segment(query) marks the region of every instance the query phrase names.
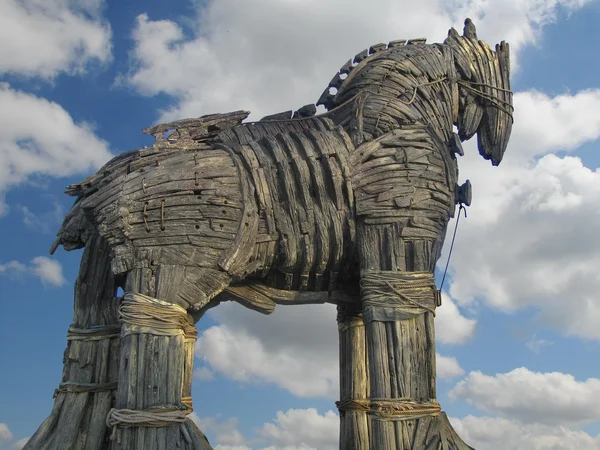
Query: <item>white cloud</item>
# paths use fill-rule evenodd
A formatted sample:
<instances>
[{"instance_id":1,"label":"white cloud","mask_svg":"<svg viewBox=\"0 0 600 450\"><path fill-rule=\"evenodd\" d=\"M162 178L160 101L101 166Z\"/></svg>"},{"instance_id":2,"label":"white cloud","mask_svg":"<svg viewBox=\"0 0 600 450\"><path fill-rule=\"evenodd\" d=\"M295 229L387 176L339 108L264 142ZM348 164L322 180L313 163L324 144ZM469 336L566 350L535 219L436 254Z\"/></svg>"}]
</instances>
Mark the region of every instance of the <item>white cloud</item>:
<instances>
[{"instance_id":1,"label":"white cloud","mask_svg":"<svg viewBox=\"0 0 600 450\"><path fill-rule=\"evenodd\" d=\"M557 372L547 373L534 372L522 367L509 372L490 376L477 371L472 372L463 380L459 382L449 394L449 398L463 400L483 411L495 413L527 423L537 423L549 425L580 425L600 420L600 404L596 401L600 396L600 379L589 379L585 381L578 381L571 375Z\"/></svg>"},{"instance_id":2,"label":"white cloud","mask_svg":"<svg viewBox=\"0 0 600 450\"><path fill-rule=\"evenodd\" d=\"M538 339L534 333L533 336L525 343L526 347L536 354L540 353L543 347L547 346L552 344L552 342L544 339Z\"/></svg>"},{"instance_id":3,"label":"white cloud","mask_svg":"<svg viewBox=\"0 0 600 450\"><path fill-rule=\"evenodd\" d=\"M468 416L462 419L450 418L452 425L464 441L478 450L516 449L523 450L600 450L600 436L593 437L581 430L574 430L558 425L523 424L516 421L501 418Z\"/></svg>"},{"instance_id":4,"label":"white cloud","mask_svg":"<svg viewBox=\"0 0 600 450\"><path fill-rule=\"evenodd\" d=\"M233 0L212 1L198 4L197 16L189 22L195 37L187 40L180 25L168 20L151 20L145 15L140 15L133 34L132 71L120 79L145 95L168 94L178 99L178 105L162 115L164 120L244 108L252 110L254 119L266 114L295 108L317 100L329 80L344 62L367 46L396 39L427 36L431 42L442 42L451 24L460 30L465 17L471 16L478 26L479 37L493 44L503 39L510 41L515 56L526 45L536 41L543 26L554 21L558 6L571 11L581 8L587 1L566 1L512 0L500 3L480 0L458 0L451 2L428 0L417 2L390 0L375 0L369 3L343 0L292 2L265 0L250 3Z\"/></svg>"},{"instance_id":5,"label":"white cloud","mask_svg":"<svg viewBox=\"0 0 600 450\"><path fill-rule=\"evenodd\" d=\"M238 429L239 421L237 418L233 417L222 421L220 417L198 417L196 413L191 413L189 417L200 429L205 434L210 433L215 437L210 440L221 446L215 448L226 450L245 449L244 443L245 441L244 437Z\"/></svg>"},{"instance_id":6,"label":"white cloud","mask_svg":"<svg viewBox=\"0 0 600 450\"><path fill-rule=\"evenodd\" d=\"M39 277L42 283L57 286L63 285L66 281L63 276L62 267L59 261L43 256L38 256L33 259L31 263L32 265L31 269L35 275Z\"/></svg>"},{"instance_id":7,"label":"white cloud","mask_svg":"<svg viewBox=\"0 0 600 450\"><path fill-rule=\"evenodd\" d=\"M293 342L293 337L283 332L277 336L273 335L273 342L262 340L255 329L253 335L242 328L235 328L228 325L212 326L203 332L197 341L196 355L207 363L213 371L218 372L235 381L246 383L269 382L287 390L300 397L309 397L322 396L333 398L338 396L338 377L337 356L331 357L327 353L316 347L309 346L309 339ZM337 348L337 341L332 341L330 345ZM330 326L335 330L335 322Z\"/></svg>"},{"instance_id":8,"label":"white cloud","mask_svg":"<svg viewBox=\"0 0 600 450\"><path fill-rule=\"evenodd\" d=\"M447 3L454 17L459 20L465 17L471 17L477 26L479 37L485 40L493 38L489 43L505 40L511 44L511 50L517 51L529 44L537 44L542 33L543 27L556 21L559 8L569 13L573 12L592 2L591 0L509 0L498 2L483 0L471 0L465 1L455 0Z\"/></svg>"},{"instance_id":9,"label":"white cloud","mask_svg":"<svg viewBox=\"0 0 600 450\"><path fill-rule=\"evenodd\" d=\"M460 365L455 357L450 357L442 355L436 353L436 363L437 379L450 379L459 376L463 375L465 372L463 368Z\"/></svg>"},{"instance_id":10,"label":"white cloud","mask_svg":"<svg viewBox=\"0 0 600 450\"><path fill-rule=\"evenodd\" d=\"M30 438L31 437L26 437L21 439L20 439L13 443L11 447L12 450L21 450L29 440Z\"/></svg>"},{"instance_id":11,"label":"white cloud","mask_svg":"<svg viewBox=\"0 0 600 450\"><path fill-rule=\"evenodd\" d=\"M561 150L572 150L586 142L598 139L600 135L600 89L589 89L572 94L567 93L551 97L544 93L535 91L519 92L515 97L515 126L510 146L515 147L514 142L518 142L519 152L522 156L533 155L538 155Z\"/></svg>"},{"instance_id":12,"label":"white cloud","mask_svg":"<svg viewBox=\"0 0 600 450\"><path fill-rule=\"evenodd\" d=\"M61 204L55 201L54 200L52 209L39 213L35 213L26 206L22 205L17 205L17 210L22 214L24 225L33 230L46 234L55 233L63 219L65 213Z\"/></svg>"},{"instance_id":13,"label":"white cloud","mask_svg":"<svg viewBox=\"0 0 600 450\"><path fill-rule=\"evenodd\" d=\"M222 445L218 444L220 445L216 445L215 450L252 450L251 448L244 445Z\"/></svg>"},{"instance_id":14,"label":"white cloud","mask_svg":"<svg viewBox=\"0 0 600 450\"><path fill-rule=\"evenodd\" d=\"M0 110L0 126L3 131L0 137L0 217L4 211L4 195L9 188L38 176L63 177L86 172L97 168L112 156L108 150L107 143L95 136L91 127L85 123L75 123L67 111L57 104L30 94L12 89L7 83L0 83L0 102L3 106Z\"/></svg>"},{"instance_id":15,"label":"white cloud","mask_svg":"<svg viewBox=\"0 0 600 450\"><path fill-rule=\"evenodd\" d=\"M0 274L8 276L12 278L18 277L27 271L27 266L17 261L13 260L3 264L0 264Z\"/></svg>"},{"instance_id":16,"label":"white cloud","mask_svg":"<svg viewBox=\"0 0 600 450\"><path fill-rule=\"evenodd\" d=\"M49 285L57 287L64 285L66 282L63 275L62 266L59 261L43 256L36 256L31 262L29 266L14 260L0 265L0 273L8 276L14 279L19 278L25 275L32 275L37 276L44 285Z\"/></svg>"},{"instance_id":17,"label":"white cloud","mask_svg":"<svg viewBox=\"0 0 600 450\"><path fill-rule=\"evenodd\" d=\"M92 59L105 64L111 57L111 33L109 25L103 21L100 14L104 3L102 0L75 1L71 0L5 0L0 3L0 43L0 71L47 78L51 78L62 72L71 73L81 73Z\"/></svg>"},{"instance_id":18,"label":"white cloud","mask_svg":"<svg viewBox=\"0 0 600 450\"><path fill-rule=\"evenodd\" d=\"M13 439L13 436L7 424L3 423L0 423L0 444L1 444L5 443Z\"/></svg>"},{"instance_id":19,"label":"white cloud","mask_svg":"<svg viewBox=\"0 0 600 450\"><path fill-rule=\"evenodd\" d=\"M239 421L235 418L223 419L219 416L199 418L195 412L189 416L203 432L212 436L210 440L216 450L248 450L259 448L263 450L338 450L339 417L333 411L329 411L322 415L314 408L308 409L290 409L285 412L278 411L273 421L264 423L262 427L255 430L256 434L252 439L245 439L238 429ZM254 441L256 445L249 446L250 441Z\"/></svg>"},{"instance_id":20,"label":"white cloud","mask_svg":"<svg viewBox=\"0 0 600 450\"><path fill-rule=\"evenodd\" d=\"M321 416L315 408L307 409L290 409L285 412L279 411L274 421L269 423L265 423L257 433L268 441L271 446L263 450L337 450L339 445L339 417L331 410Z\"/></svg>"},{"instance_id":21,"label":"white cloud","mask_svg":"<svg viewBox=\"0 0 600 450\"><path fill-rule=\"evenodd\" d=\"M466 342L474 336L477 321L474 319L469 319L463 316L456 304L448 294L442 291L442 305L436 311L435 323L436 327L436 340L442 343L457 344L461 344Z\"/></svg>"},{"instance_id":22,"label":"white cloud","mask_svg":"<svg viewBox=\"0 0 600 450\"><path fill-rule=\"evenodd\" d=\"M195 368L193 374L193 378L200 381L209 381L213 379L214 379L214 374L209 368L205 367L197 367L199 368Z\"/></svg>"}]
</instances>

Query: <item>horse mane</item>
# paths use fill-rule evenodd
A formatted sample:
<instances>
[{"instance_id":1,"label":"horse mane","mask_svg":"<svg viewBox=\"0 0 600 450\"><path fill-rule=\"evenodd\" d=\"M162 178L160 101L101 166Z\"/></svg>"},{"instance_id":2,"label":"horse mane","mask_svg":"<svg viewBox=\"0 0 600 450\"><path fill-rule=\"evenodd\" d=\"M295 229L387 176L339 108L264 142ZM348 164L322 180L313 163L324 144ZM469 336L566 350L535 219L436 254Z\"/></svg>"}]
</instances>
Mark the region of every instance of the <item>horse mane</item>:
<instances>
[{"instance_id":1,"label":"horse mane","mask_svg":"<svg viewBox=\"0 0 600 450\"><path fill-rule=\"evenodd\" d=\"M373 59L372 57L384 51L395 48L413 45L426 45L426 38L415 38L413 39L403 39L391 41L387 44L383 43L379 43L371 46L356 54L353 59L348 60L338 71L333 77L323 92L316 104L317 106L322 105L329 109L333 106L333 99L336 95L330 93L330 89L335 88L338 92L345 83L347 76L363 62L367 62Z\"/></svg>"}]
</instances>

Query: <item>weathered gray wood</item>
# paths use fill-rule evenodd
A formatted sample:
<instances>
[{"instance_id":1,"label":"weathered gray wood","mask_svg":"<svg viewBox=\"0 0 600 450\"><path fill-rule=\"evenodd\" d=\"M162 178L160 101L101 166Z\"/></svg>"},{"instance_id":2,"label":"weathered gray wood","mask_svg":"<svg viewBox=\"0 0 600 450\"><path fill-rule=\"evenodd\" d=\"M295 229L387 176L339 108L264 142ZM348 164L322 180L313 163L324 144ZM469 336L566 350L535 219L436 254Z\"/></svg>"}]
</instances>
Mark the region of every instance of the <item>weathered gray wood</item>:
<instances>
[{"instance_id":1,"label":"weathered gray wood","mask_svg":"<svg viewBox=\"0 0 600 450\"><path fill-rule=\"evenodd\" d=\"M108 434L105 424L106 416L112 405L115 393L115 389L102 392L58 392L52 413L40 427L25 446L26 449L47 450L60 448L67 450L74 449L98 450L106 448L108 441ZM104 239L96 234L90 236L86 244L75 289L73 327L83 329L98 326L117 326L117 305L114 297L116 288L110 268L109 247ZM95 340L68 340L61 383L86 384L106 383L117 380L117 374L119 347L119 340L117 336L111 338Z\"/></svg>"},{"instance_id":2,"label":"weathered gray wood","mask_svg":"<svg viewBox=\"0 0 600 450\"><path fill-rule=\"evenodd\" d=\"M182 399L191 398L191 387L193 368L193 343L195 339L195 332L190 325L186 330L187 335L161 335L150 327L137 331L134 325L123 322L122 329L119 381L119 389L115 405L116 409L150 410L183 405ZM111 450L127 449L162 450L172 448L173 443L178 442L182 449L207 450L213 449L202 434L192 437L197 432L190 424L186 423L155 427L136 426L128 428L116 427L116 439L111 441ZM154 270L150 268L139 268L129 272L125 287L126 291L155 297L162 292L167 293L165 286L179 278L174 269Z\"/></svg>"},{"instance_id":3,"label":"weathered gray wood","mask_svg":"<svg viewBox=\"0 0 600 450\"><path fill-rule=\"evenodd\" d=\"M345 447L360 450L366 450L370 448L369 430L369 422L365 411L346 409L345 403L351 400L361 402L368 398L369 394L368 371L368 363L365 336L365 330L360 310L359 295L354 295L354 302L338 305L339 354L340 376L340 400L338 404L340 411L340 443L344 443Z\"/></svg>"}]
</instances>

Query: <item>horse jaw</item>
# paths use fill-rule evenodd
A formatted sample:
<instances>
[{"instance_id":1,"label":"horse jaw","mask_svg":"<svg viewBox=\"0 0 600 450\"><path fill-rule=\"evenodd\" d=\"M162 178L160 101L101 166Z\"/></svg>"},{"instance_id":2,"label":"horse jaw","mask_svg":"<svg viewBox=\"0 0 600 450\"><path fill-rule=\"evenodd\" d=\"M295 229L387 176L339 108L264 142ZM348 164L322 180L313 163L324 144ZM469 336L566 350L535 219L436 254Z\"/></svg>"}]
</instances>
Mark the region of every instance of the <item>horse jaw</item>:
<instances>
[{"instance_id":1,"label":"horse jaw","mask_svg":"<svg viewBox=\"0 0 600 450\"><path fill-rule=\"evenodd\" d=\"M479 153L485 160L491 160L492 165L497 166L499 165L507 148L508 142L512 129L512 119L511 115L497 108L487 106L485 110L481 123L477 132L477 140Z\"/></svg>"},{"instance_id":2,"label":"horse jaw","mask_svg":"<svg viewBox=\"0 0 600 450\"><path fill-rule=\"evenodd\" d=\"M510 90L510 56L509 45L503 41L495 47L495 54L501 76L498 87L502 89L498 94L498 102L495 106L489 104L485 107L485 111L481 123L477 132L478 136L478 146L480 154L486 159L490 160L495 167L500 163L506 150L512 129L513 119L513 96Z\"/></svg>"}]
</instances>

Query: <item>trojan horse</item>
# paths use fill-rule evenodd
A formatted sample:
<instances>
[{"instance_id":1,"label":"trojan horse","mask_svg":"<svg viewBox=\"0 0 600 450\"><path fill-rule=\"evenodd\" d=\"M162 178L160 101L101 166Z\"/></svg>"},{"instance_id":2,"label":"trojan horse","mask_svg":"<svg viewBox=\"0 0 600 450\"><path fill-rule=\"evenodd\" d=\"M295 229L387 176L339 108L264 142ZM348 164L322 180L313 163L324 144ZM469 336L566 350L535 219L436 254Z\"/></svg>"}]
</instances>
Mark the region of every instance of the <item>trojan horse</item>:
<instances>
[{"instance_id":1,"label":"trojan horse","mask_svg":"<svg viewBox=\"0 0 600 450\"><path fill-rule=\"evenodd\" d=\"M433 273L456 204L470 204L470 185L457 186L457 156L463 154L461 142L477 134L480 155L497 165L501 162L512 128L512 97L509 78L509 46L503 42L492 50L477 37L474 25L467 18L462 36L452 28L444 43L429 45L422 38L374 45L346 63L334 77L317 104L328 110L317 116L315 105L269 116L255 122L243 122L249 113L241 110L159 125L143 130L157 138L153 146L118 155L92 176L66 190L77 199L61 228L51 252L61 245L67 250L85 247L75 291L75 316L68 333L63 374L52 413L27 444L26 449L212 449L202 432L189 420L196 323L209 308L230 299L268 315L279 304L336 303L340 345L340 449L469 449L451 426L436 400L434 322L435 308L441 304ZM126 294L117 299L117 288Z\"/></svg>"}]
</instances>

